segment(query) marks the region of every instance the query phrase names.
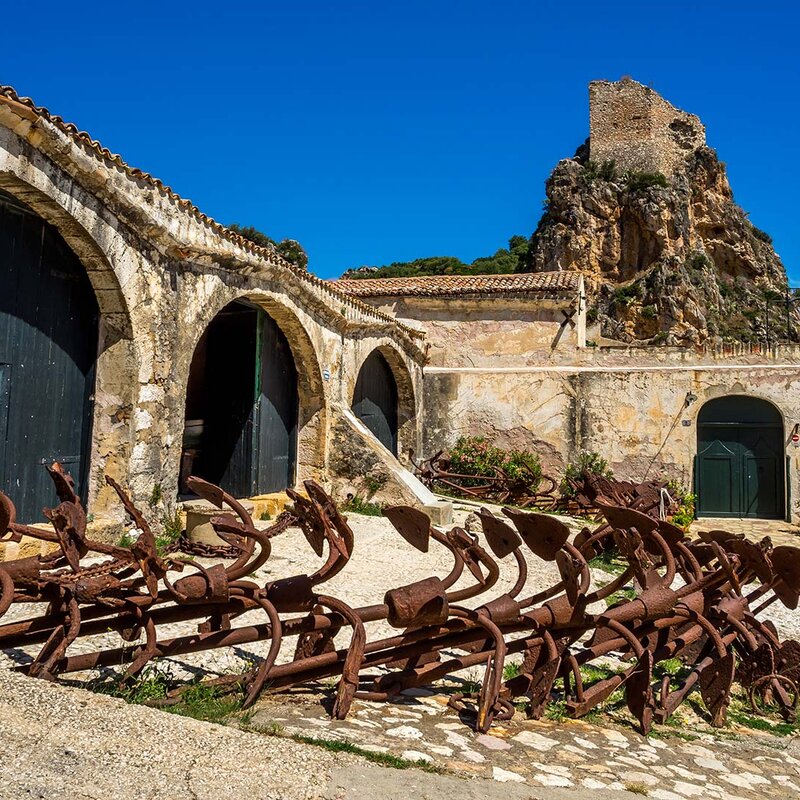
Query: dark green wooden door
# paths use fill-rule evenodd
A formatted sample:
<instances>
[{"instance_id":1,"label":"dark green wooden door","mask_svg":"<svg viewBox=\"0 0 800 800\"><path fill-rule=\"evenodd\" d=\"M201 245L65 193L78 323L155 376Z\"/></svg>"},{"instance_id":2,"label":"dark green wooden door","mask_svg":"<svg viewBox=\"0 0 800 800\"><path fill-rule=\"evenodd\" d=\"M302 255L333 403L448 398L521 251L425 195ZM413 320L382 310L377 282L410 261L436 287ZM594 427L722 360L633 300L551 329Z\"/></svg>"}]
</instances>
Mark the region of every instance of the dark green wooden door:
<instances>
[{"instance_id":1,"label":"dark green wooden door","mask_svg":"<svg viewBox=\"0 0 800 800\"><path fill-rule=\"evenodd\" d=\"M390 367L381 353L373 350L362 366L357 379L352 407L353 412L362 420L367 427L393 455L397 455L398 400L396 383Z\"/></svg>"},{"instance_id":2,"label":"dark green wooden door","mask_svg":"<svg viewBox=\"0 0 800 800\"><path fill-rule=\"evenodd\" d=\"M282 491L293 485L296 454L298 408L297 373L288 341L272 318L261 311L260 321L261 355L259 378L256 439L258 455L255 473L254 494Z\"/></svg>"},{"instance_id":3,"label":"dark green wooden door","mask_svg":"<svg viewBox=\"0 0 800 800\"><path fill-rule=\"evenodd\" d=\"M5 424L0 449L0 488L14 500L20 521L40 521L42 508L57 501L50 479L42 465L57 460L72 474L79 492L85 493L99 314L94 292L83 266L54 228L12 197L0 193L0 363L2 367L2 404L0 424Z\"/></svg>"},{"instance_id":4,"label":"dark green wooden door","mask_svg":"<svg viewBox=\"0 0 800 800\"><path fill-rule=\"evenodd\" d=\"M289 344L275 322L261 309L247 302L237 301L225 307L212 321L197 346L191 365L186 407L186 420L192 422L192 432L184 435L184 453L194 452L189 472L219 485L236 497L247 497L268 492L281 491L293 484L296 456L298 409L297 373Z\"/></svg>"},{"instance_id":5,"label":"dark green wooden door","mask_svg":"<svg viewBox=\"0 0 800 800\"><path fill-rule=\"evenodd\" d=\"M0 487L5 487L5 449L7 437L7 431L10 391L11 367L7 364L0 364Z\"/></svg>"},{"instance_id":6,"label":"dark green wooden door","mask_svg":"<svg viewBox=\"0 0 800 800\"><path fill-rule=\"evenodd\" d=\"M256 374L258 310L240 303L232 303L219 312L209 325L205 343L205 359L202 384L197 387L203 423L200 463L194 471L197 475L218 485L236 497L248 497L252 495L253 449L253 423L256 404ZM192 370L199 366L193 361Z\"/></svg>"},{"instance_id":7,"label":"dark green wooden door","mask_svg":"<svg viewBox=\"0 0 800 800\"><path fill-rule=\"evenodd\" d=\"M785 499L783 428L779 413L774 407L764 401L742 396L733 396L711 401L701 411L698 423L698 455L697 464L698 516L725 517L783 518Z\"/></svg>"}]
</instances>

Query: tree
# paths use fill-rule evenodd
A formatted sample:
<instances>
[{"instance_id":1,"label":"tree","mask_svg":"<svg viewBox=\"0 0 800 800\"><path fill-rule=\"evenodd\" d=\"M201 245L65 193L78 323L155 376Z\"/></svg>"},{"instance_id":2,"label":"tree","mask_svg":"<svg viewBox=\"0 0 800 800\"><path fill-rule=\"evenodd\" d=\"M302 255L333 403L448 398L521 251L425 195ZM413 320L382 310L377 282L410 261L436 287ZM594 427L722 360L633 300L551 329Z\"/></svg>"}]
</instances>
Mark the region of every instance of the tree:
<instances>
[{"instance_id":1,"label":"tree","mask_svg":"<svg viewBox=\"0 0 800 800\"><path fill-rule=\"evenodd\" d=\"M262 247L272 246L282 257L293 263L301 269L308 269L308 255L300 243L292 239L286 239L278 242L252 226L243 226L233 223L228 226L229 230Z\"/></svg>"},{"instance_id":2,"label":"tree","mask_svg":"<svg viewBox=\"0 0 800 800\"><path fill-rule=\"evenodd\" d=\"M441 256L422 258L409 262L395 262L386 266L349 270L342 277L350 279L360 279L406 277L438 275L469 275L514 273L526 271L529 241L525 236L515 235L509 241L508 249L500 248L491 256L477 258L468 264L453 256Z\"/></svg>"}]
</instances>

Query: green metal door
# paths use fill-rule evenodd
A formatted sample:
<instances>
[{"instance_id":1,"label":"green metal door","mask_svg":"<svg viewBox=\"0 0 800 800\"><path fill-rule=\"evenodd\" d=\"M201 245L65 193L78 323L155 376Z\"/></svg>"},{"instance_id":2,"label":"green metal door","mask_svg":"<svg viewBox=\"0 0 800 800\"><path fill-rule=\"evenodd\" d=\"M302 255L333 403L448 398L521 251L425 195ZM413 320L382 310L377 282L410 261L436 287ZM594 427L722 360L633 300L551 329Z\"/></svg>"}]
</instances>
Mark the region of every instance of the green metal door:
<instances>
[{"instance_id":1,"label":"green metal door","mask_svg":"<svg viewBox=\"0 0 800 800\"><path fill-rule=\"evenodd\" d=\"M258 394L256 424L256 453L254 494L282 491L293 486L296 459L298 412L298 377L292 352L286 338L274 320L263 311L259 311L260 339L260 363L258 367Z\"/></svg>"},{"instance_id":2,"label":"green metal door","mask_svg":"<svg viewBox=\"0 0 800 800\"><path fill-rule=\"evenodd\" d=\"M764 401L744 396L729 396L709 402L701 411L698 420L698 456L697 460L698 516L725 517L780 518L784 516L785 497L783 429L780 415L774 407Z\"/></svg>"},{"instance_id":3,"label":"green metal door","mask_svg":"<svg viewBox=\"0 0 800 800\"><path fill-rule=\"evenodd\" d=\"M194 430L184 435L184 454L193 452L192 461L186 468L193 474L217 484L238 498L282 490L293 485L296 459L298 419L298 376L290 346L277 323L260 308L245 301L236 301L223 308L212 321L198 344L191 364L186 407L186 421L192 421Z\"/></svg>"}]
</instances>

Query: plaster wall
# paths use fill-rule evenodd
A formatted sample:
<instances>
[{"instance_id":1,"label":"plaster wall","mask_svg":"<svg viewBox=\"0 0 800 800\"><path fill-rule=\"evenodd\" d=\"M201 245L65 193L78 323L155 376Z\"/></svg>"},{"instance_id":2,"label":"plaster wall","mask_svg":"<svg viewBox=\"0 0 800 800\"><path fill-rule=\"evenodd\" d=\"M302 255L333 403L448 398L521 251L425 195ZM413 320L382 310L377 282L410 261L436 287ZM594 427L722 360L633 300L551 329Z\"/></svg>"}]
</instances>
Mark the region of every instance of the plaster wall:
<instances>
[{"instance_id":1,"label":"plaster wall","mask_svg":"<svg viewBox=\"0 0 800 800\"><path fill-rule=\"evenodd\" d=\"M375 299L374 304L381 310L394 315L400 320L425 330L428 364L432 366L468 366L529 365L574 360L575 349L585 344L584 309L575 312L572 299L553 299L530 296L485 295L465 298L408 297Z\"/></svg>"},{"instance_id":2,"label":"plaster wall","mask_svg":"<svg viewBox=\"0 0 800 800\"><path fill-rule=\"evenodd\" d=\"M727 394L742 394L762 398L774 404L783 415L786 451L790 464L791 519L800 523L800 450L789 442L793 426L800 421L800 365L788 359L758 364L736 363L730 359L694 364L677 363L656 365L603 363L600 355L594 364L581 367L536 367L510 370L426 368L425 383L424 455L429 455L453 443L459 435L485 435L503 447L526 447L540 454L545 471L557 478L581 450L596 451L608 459L617 477L638 481L661 476L680 480L689 488L693 483L693 462L696 452L697 416L705 401ZM687 394L698 398L686 406Z\"/></svg>"}]
</instances>

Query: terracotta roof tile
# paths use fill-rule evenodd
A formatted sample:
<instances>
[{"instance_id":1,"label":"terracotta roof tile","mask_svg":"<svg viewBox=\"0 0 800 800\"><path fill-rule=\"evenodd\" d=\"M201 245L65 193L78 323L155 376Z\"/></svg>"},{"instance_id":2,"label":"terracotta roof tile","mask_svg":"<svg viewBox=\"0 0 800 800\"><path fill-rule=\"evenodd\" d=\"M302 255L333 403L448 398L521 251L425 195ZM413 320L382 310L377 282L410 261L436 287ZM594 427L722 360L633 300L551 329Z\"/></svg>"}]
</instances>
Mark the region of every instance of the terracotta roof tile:
<instances>
[{"instance_id":1,"label":"terracotta roof tile","mask_svg":"<svg viewBox=\"0 0 800 800\"><path fill-rule=\"evenodd\" d=\"M354 297L404 296L435 297L481 294L508 294L571 295L578 291L580 276L578 272L559 271L553 272L487 275L454 275L387 278L342 279L332 282L341 290Z\"/></svg>"}]
</instances>

